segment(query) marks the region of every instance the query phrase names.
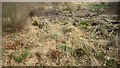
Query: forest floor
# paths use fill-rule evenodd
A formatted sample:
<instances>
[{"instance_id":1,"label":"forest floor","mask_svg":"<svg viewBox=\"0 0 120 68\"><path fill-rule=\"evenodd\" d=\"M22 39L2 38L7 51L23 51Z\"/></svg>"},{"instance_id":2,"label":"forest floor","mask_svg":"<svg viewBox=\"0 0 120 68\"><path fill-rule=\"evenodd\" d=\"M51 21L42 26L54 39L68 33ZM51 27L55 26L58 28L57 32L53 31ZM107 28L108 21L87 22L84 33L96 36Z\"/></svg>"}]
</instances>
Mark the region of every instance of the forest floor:
<instances>
[{"instance_id":1,"label":"forest floor","mask_svg":"<svg viewBox=\"0 0 120 68\"><path fill-rule=\"evenodd\" d=\"M113 12L115 11L112 10L110 5L106 4L100 5L102 4L92 3L87 4L85 3L57 3L48 4L50 3L46 4L42 6L37 6L38 9L31 11L30 10L29 16L25 21L26 23L20 32L8 33L3 31L3 58L2 63L3 61L3 66L37 66L35 65L42 66L107 66L112 65L112 66L116 64L118 57L118 43L117 41L118 37L118 33L117 33L119 25L120 24L118 20L118 15Z\"/></svg>"}]
</instances>

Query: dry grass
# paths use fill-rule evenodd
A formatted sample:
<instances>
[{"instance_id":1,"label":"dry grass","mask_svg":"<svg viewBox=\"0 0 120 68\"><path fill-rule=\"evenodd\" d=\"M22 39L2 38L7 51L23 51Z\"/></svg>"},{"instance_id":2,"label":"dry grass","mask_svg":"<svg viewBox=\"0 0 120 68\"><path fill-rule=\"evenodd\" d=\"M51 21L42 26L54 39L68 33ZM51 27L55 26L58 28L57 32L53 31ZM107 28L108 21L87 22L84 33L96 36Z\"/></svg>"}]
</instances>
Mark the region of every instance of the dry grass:
<instances>
[{"instance_id":1,"label":"dry grass","mask_svg":"<svg viewBox=\"0 0 120 68\"><path fill-rule=\"evenodd\" d=\"M3 65L9 65L18 66L16 65L24 66L41 65L46 66L44 65L51 66L77 66L81 65L82 66L93 66L97 65L98 66L102 65L104 66L108 65L109 66L114 66L116 62L117 58L117 42L115 42L117 39L117 34L114 30L114 28L118 27L118 24L110 23L110 22L115 20L111 19L112 15L102 14L90 11L89 6L91 5L86 6L87 3L83 4L82 3L78 4L74 3L35 3L3 3L3 10L6 11L10 10L9 14L8 12L3 12L3 33L4 37L3 38ZM10 8L16 8L15 12L16 14L15 15L17 16L12 15L13 10ZM10 5L9 9L5 6L9 6ZM84 12L79 12L80 10ZM110 19L112 21L108 21ZM6 33L8 34L4 35L5 33ZM110 35L109 37L106 35ZM16 7L14 5L16 4ZM34 7L33 9L31 8ZM26 50L28 51L23 51Z\"/></svg>"}]
</instances>

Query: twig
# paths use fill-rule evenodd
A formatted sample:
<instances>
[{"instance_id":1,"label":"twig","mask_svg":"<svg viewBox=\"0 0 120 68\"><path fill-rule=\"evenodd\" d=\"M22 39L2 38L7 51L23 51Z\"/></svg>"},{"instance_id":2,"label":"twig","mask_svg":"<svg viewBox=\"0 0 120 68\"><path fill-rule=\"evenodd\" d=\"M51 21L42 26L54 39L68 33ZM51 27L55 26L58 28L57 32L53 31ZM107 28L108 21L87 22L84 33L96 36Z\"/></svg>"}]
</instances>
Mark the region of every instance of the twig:
<instances>
[{"instance_id":1,"label":"twig","mask_svg":"<svg viewBox=\"0 0 120 68\"><path fill-rule=\"evenodd\" d=\"M92 38L95 34L93 33L95 33L98 27L99 26L95 27L94 31L92 33Z\"/></svg>"},{"instance_id":2,"label":"twig","mask_svg":"<svg viewBox=\"0 0 120 68\"><path fill-rule=\"evenodd\" d=\"M114 28L109 35L107 36L111 36L114 31Z\"/></svg>"}]
</instances>

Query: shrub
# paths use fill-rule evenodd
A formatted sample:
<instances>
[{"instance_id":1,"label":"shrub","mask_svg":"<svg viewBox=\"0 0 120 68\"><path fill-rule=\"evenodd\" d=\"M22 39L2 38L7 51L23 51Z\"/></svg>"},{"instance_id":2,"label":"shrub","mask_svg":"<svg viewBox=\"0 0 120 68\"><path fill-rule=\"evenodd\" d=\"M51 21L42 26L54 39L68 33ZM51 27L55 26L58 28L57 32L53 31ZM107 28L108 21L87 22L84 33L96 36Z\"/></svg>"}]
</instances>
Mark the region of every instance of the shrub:
<instances>
[{"instance_id":1,"label":"shrub","mask_svg":"<svg viewBox=\"0 0 120 68\"><path fill-rule=\"evenodd\" d=\"M23 5L18 4L20 3L10 3L6 2L8 3L3 3L2 10L3 13L2 14L3 19L2 17L3 21L2 24L3 29L4 27L3 32L7 32L8 34L11 33L18 32L22 30L22 28L24 28L25 23L26 25L25 21L27 17L27 16L26 12L24 8L21 9L21 8Z\"/></svg>"}]
</instances>

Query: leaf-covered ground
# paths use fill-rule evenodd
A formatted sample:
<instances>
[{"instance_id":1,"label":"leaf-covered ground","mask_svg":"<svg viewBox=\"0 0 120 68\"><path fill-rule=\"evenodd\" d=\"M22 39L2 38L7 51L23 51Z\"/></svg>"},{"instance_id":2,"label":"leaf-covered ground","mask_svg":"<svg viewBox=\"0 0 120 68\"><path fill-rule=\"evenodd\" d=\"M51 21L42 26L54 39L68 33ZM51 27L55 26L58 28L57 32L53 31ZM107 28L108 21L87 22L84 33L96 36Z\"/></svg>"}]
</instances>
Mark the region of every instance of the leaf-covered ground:
<instances>
[{"instance_id":1,"label":"leaf-covered ground","mask_svg":"<svg viewBox=\"0 0 120 68\"><path fill-rule=\"evenodd\" d=\"M3 53L3 66L7 65L14 66L34 66L38 65L47 66L107 66L113 66L116 64L118 57L117 58L118 50L118 41L117 43L118 37L118 33L119 25L120 23L118 19L118 15L116 14L115 13L112 6L108 4L92 3L41 3L34 5L34 9L29 11L28 15L25 19L24 21L26 23L20 22L15 25L19 25L21 23L25 26L20 30L22 31L9 33L9 31L13 31L20 27L18 27L14 28L10 26L9 21L13 20L12 19L8 17L4 17L3 24Z\"/></svg>"}]
</instances>

